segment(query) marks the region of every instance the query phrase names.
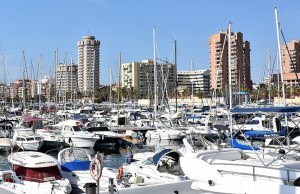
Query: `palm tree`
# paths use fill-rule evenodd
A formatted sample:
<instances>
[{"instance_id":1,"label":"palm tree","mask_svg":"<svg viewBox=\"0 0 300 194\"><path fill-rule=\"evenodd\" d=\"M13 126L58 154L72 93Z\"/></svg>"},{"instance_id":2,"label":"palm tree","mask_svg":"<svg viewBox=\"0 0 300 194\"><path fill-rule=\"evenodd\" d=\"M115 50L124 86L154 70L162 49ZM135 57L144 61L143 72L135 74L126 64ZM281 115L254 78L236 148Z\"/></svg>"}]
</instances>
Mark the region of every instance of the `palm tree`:
<instances>
[{"instance_id":1,"label":"palm tree","mask_svg":"<svg viewBox=\"0 0 300 194\"><path fill-rule=\"evenodd\" d=\"M192 93L190 87L189 89L188 87L184 89L182 93L182 96L191 96Z\"/></svg>"},{"instance_id":2,"label":"palm tree","mask_svg":"<svg viewBox=\"0 0 300 194\"><path fill-rule=\"evenodd\" d=\"M96 89L95 94L95 102L100 103L106 101L110 100L109 99L109 94L110 88L108 86L104 86L100 88L98 88Z\"/></svg>"}]
</instances>

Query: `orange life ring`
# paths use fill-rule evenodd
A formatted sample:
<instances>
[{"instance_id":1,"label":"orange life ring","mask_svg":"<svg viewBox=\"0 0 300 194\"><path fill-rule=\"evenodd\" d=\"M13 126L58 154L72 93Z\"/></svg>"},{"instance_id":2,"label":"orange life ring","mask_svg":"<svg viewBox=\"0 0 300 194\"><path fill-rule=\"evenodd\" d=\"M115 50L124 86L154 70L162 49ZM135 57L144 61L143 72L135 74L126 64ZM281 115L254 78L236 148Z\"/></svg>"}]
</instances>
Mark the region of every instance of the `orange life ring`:
<instances>
[{"instance_id":1,"label":"orange life ring","mask_svg":"<svg viewBox=\"0 0 300 194\"><path fill-rule=\"evenodd\" d=\"M92 160L89 167L89 170L93 179L97 181L99 180L102 175L102 169L101 162L97 159L96 158Z\"/></svg>"},{"instance_id":2,"label":"orange life ring","mask_svg":"<svg viewBox=\"0 0 300 194\"><path fill-rule=\"evenodd\" d=\"M121 165L118 169L118 174L117 179L121 180L123 177L123 168Z\"/></svg>"}]
</instances>

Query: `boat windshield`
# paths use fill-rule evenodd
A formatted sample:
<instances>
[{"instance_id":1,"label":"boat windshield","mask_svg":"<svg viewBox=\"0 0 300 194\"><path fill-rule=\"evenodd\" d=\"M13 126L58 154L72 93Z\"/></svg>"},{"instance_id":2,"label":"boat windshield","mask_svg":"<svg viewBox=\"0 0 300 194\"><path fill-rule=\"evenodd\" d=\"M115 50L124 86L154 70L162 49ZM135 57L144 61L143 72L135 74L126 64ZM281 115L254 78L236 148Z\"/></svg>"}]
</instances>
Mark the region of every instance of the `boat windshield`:
<instances>
[{"instance_id":1,"label":"boat windshield","mask_svg":"<svg viewBox=\"0 0 300 194\"><path fill-rule=\"evenodd\" d=\"M252 120L245 123L247 124L251 124L255 125L259 124L259 120Z\"/></svg>"},{"instance_id":2,"label":"boat windshield","mask_svg":"<svg viewBox=\"0 0 300 194\"><path fill-rule=\"evenodd\" d=\"M79 126L73 126L74 131L83 131L85 129L83 127Z\"/></svg>"},{"instance_id":3,"label":"boat windshield","mask_svg":"<svg viewBox=\"0 0 300 194\"><path fill-rule=\"evenodd\" d=\"M15 171L17 176L21 177L22 180L36 182L44 182L56 180L60 180L62 178L60 172L58 168L58 166L45 167L41 168L28 168L21 166L15 165Z\"/></svg>"},{"instance_id":4,"label":"boat windshield","mask_svg":"<svg viewBox=\"0 0 300 194\"><path fill-rule=\"evenodd\" d=\"M72 148L68 149L67 149L63 151L62 152L60 156L61 163L75 161L73 160L82 161L89 161L90 159L86 152L85 151L81 149L74 148L70 149Z\"/></svg>"}]
</instances>

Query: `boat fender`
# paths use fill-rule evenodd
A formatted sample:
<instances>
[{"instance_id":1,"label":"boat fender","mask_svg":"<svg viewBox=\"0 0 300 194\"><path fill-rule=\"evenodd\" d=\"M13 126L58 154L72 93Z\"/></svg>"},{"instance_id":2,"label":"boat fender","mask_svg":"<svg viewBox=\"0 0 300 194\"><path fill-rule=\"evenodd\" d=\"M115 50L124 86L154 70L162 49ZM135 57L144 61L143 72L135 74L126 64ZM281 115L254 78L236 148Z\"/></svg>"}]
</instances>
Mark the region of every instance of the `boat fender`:
<instances>
[{"instance_id":1,"label":"boat fender","mask_svg":"<svg viewBox=\"0 0 300 194\"><path fill-rule=\"evenodd\" d=\"M99 180L102 175L102 168L101 163L99 159L96 158L92 160L89 167L89 170L93 179L97 181Z\"/></svg>"},{"instance_id":2,"label":"boat fender","mask_svg":"<svg viewBox=\"0 0 300 194\"><path fill-rule=\"evenodd\" d=\"M121 165L118 169L118 174L117 179L121 180L123 177L123 168Z\"/></svg>"}]
</instances>

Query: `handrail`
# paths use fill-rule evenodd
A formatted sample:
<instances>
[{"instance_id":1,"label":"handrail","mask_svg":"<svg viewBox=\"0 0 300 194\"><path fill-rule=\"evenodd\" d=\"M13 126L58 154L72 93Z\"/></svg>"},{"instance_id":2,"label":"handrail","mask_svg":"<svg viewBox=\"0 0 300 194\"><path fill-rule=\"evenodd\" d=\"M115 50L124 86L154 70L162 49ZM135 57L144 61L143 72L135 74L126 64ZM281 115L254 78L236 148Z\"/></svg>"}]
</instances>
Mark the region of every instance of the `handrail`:
<instances>
[{"instance_id":1,"label":"handrail","mask_svg":"<svg viewBox=\"0 0 300 194\"><path fill-rule=\"evenodd\" d=\"M300 170L298 170L287 168L281 168L267 167L267 169L282 171L286 171L287 175L287 178L285 178L278 176L279 177L266 175L258 174L256 173L256 169L266 169L266 167L262 166L254 165L238 164L234 164L236 166L241 166L252 167L253 169L252 174L243 172L235 172L227 170L217 170L221 173L222 172L226 172L232 174L236 173L234 174L249 175L249 176L252 175L253 177L253 181L256 181L257 179L257 177L261 177L270 178L281 180L287 180L288 184L291 180L290 174L293 172L296 173L300 173ZM231 165L233 164L222 163L214 163L213 165ZM294 180L296 180L295 178Z\"/></svg>"}]
</instances>

